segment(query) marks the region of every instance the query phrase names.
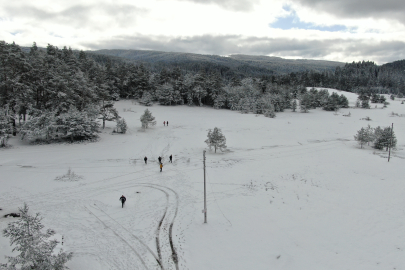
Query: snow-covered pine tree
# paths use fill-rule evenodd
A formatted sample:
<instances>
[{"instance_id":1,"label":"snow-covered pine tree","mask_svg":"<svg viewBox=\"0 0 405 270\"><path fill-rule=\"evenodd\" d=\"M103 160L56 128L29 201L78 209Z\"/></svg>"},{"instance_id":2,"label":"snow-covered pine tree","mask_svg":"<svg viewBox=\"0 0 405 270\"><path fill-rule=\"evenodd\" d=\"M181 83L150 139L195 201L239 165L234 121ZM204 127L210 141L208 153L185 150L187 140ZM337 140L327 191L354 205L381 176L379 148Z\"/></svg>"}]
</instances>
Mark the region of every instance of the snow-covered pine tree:
<instances>
[{"instance_id":1,"label":"snow-covered pine tree","mask_svg":"<svg viewBox=\"0 0 405 270\"><path fill-rule=\"evenodd\" d=\"M125 134L127 130L127 126L126 122L124 118L120 119L117 119L117 123L116 127L117 133L121 133Z\"/></svg>"},{"instance_id":2,"label":"snow-covered pine tree","mask_svg":"<svg viewBox=\"0 0 405 270\"><path fill-rule=\"evenodd\" d=\"M214 130L209 129L209 130L207 135L208 139L204 141L206 142L210 149L210 151L213 146L216 154L216 152L217 148L221 150L222 151L227 148L226 143L226 139L224 135L222 133L221 129L215 127Z\"/></svg>"},{"instance_id":3,"label":"snow-covered pine tree","mask_svg":"<svg viewBox=\"0 0 405 270\"><path fill-rule=\"evenodd\" d=\"M100 107L100 115L99 119L102 119L103 121L103 130L105 127L105 121L114 121L119 118L118 112L114 107L113 101L112 103L111 101L105 102L103 99L102 104Z\"/></svg>"},{"instance_id":4,"label":"snow-covered pine tree","mask_svg":"<svg viewBox=\"0 0 405 270\"><path fill-rule=\"evenodd\" d=\"M153 117L151 112L147 109L143 112L145 113L140 117L140 120L142 124L142 128L146 129L147 128L150 126L154 126L156 124L155 117Z\"/></svg>"},{"instance_id":5,"label":"snow-covered pine tree","mask_svg":"<svg viewBox=\"0 0 405 270\"><path fill-rule=\"evenodd\" d=\"M362 146L368 142L368 137L367 130L365 128L361 128L354 137L355 140L358 141L358 142L361 146L362 149Z\"/></svg>"},{"instance_id":6,"label":"snow-covered pine tree","mask_svg":"<svg viewBox=\"0 0 405 270\"><path fill-rule=\"evenodd\" d=\"M215 109L219 109L225 106L226 101L226 97L224 93L221 93L217 95L214 100L214 107Z\"/></svg>"},{"instance_id":7,"label":"snow-covered pine tree","mask_svg":"<svg viewBox=\"0 0 405 270\"><path fill-rule=\"evenodd\" d=\"M264 113L263 113L265 117L274 118L276 117L276 114L274 109L274 105L270 103L268 107L264 110Z\"/></svg>"},{"instance_id":8,"label":"snow-covered pine tree","mask_svg":"<svg viewBox=\"0 0 405 270\"><path fill-rule=\"evenodd\" d=\"M392 127L386 127L383 129L379 127L377 127L374 134L375 138L374 145L375 148L381 150L385 147L387 152L389 147L390 148L395 148L397 143L397 138L396 140L395 132L390 128Z\"/></svg>"},{"instance_id":9,"label":"snow-covered pine tree","mask_svg":"<svg viewBox=\"0 0 405 270\"><path fill-rule=\"evenodd\" d=\"M370 109L369 100L367 99L363 99L361 102L361 108Z\"/></svg>"},{"instance_id":10,"label":"snow-covered pine tree","mask_svg":"<svg viewBox=\"0 0 405 270\"><path fill-rule=\"evenodd\" d=\"M161 105L170 105L172 104L174 100L173 99L174 90L172 85L169 83L165 83L159 86L158 87L156 93L158 100Z\"/></svg>"},{"instance_id":11,"label":"snow-covered pine tree","mask_svg":"<svg viewBox=\"0 0 405 270\"><path fill-rule=\"evenodd\" d=\"M297 101L295 98L292 102L291 107L293 112L296 112L297 105Z\"/></svg>"},{"instance_id":12,"label":"snow-covered pine tree","mask_svg":"<svg viewBox=\"0 0 405 270\"><path fill-rule=\"evenodd\" d=\"M329 97L326 103L325 105L324 103L323 109L327 111L334 111L340 108L339 103L340 103L340 99L338 94L335 92L333 92Z\"/></svg>"},{"instance_id":13,"label":"snow-covered pine tree","mask_svg":"<svg viewBox=\"0 0 405 270\"><path fill-rule=\"evenodd\" d=\"M147 106L152 106L153 104L153 96L148 92L144 92L142 97L139 101L140 104Z\"/></svg>"},{"instance_id":14,"label":"snow-covered pine tree","mask_svg":"<svg viewBox=\"0 0 405 270\"><path fill-rule=\"evenodd\" d=\"M346 96L342 94L339 97L339 104L340 108L349 108L349 102Z\"/></svg>"},{"instance_id":15,"label":"snow-covered pine tree","mask_svg":"<svg viewBox=\"0 0 405 270\"><path fill-rule=\"evenodd\" d=\"M204 105L202 103L202 98L203 98L207 95L207 91L202 87L199 85L198 85L193 88L193 96L196 97L199 103L199 107L200 106Z\"/></svg>"},{"instance_id":16,"label":"snow-covered pine tree","mask_svg":"<svg viewBox=\"0 0 405 270\"><path fill-rule=\"evenodd\" d=\"M65 265L72 257L74 253L61 250L55 255L54 250L59 242L55 239L51 240L50 238L55 234L55 230L49 229L43 232L44 226L41 222L42 218L38 212L35 216L29 214L29 208L26 203L22 208L19 208L20 213L20 217L17 221L9 223L6 229L3 230L3 236L10 238L10 244L13 248L12 251L20 252L16 257L6 256L8 262L5 264L0 264L0 269L8 270L15 269L27 269L60 270L68 269Z\"/></svg>"},{"instance_id":17,"label":"snow-covered pine tree","mask_svg":"<svg viewBox=\"0 0 405 270\"><path fill-rule=\"evenodd\" d=\"M302 95L300 101L300 108L301 112L307 113L311 107L312 99L311 100L311 95L308 93L306 93Z\"/></svg>"},{"instance_id":18,"label":"snow-covered pine tree","mask_svg":"<svg viewBox=\"0 0 405 270\"><path fill-rule=\"evenodd\" d=\"M79 111L73 107L66 113L57 116L55 122L57 126L58 133L60 134L62 138L73 140L90 139L98 136L100 124L96 122L95 119L88 116L86 111Z\"/></svg>"}]
</instances>

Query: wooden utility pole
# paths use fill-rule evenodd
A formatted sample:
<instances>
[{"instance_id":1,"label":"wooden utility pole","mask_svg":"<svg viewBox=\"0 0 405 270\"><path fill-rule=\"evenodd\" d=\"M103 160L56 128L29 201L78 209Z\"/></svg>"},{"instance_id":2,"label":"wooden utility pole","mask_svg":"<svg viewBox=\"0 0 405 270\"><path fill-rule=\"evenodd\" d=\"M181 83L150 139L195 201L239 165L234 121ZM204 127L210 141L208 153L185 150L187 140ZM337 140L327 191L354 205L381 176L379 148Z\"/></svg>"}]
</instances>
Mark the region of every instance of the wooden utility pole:
<instances>
[{"instance_id":1,"label":"wooden utility pole","mask_svg":"<svg viewBox=\"0 0 405 270\"><path fill-rule=\"evenodd\" d=\"M206 166L205 162L206 158L205 155L206 151L204 149L203 153L203 157L204 173L204 211L203 209L204 217L204 223L207 223L207 214L206 197Z\"/></svg>"},{"instance_id":2,"label":"wooden utility pole","mask_svg":"<svg viewBox=\"0 0 405 270\"><path fill-rule=\"evenodd\" d=\"M391 135L389 147L389 151L388 162L390 161L390 154L391 150L390 152L392 146L393 140L393 124L392 122Z\"/></svg>"}]
</instances>

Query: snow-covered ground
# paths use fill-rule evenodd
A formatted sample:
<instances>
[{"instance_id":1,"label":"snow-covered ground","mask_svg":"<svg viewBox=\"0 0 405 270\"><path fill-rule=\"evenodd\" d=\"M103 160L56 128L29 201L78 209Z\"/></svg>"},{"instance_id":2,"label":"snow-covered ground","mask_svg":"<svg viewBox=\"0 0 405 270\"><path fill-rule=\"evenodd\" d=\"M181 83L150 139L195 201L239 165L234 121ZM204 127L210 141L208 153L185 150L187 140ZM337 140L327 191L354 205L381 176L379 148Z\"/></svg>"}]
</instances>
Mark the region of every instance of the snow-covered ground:
<instances>
[{"instance_id":1,"label":"snow-covered ground","mask_svg":"<svg viewBox=\"0 0 405 270\"><path fill-rule=\"evenodd\" d=\"M119 101L115 105L130 127L126 135L111 134L114 124L109 122L99 142L83 144L29 145L14 138L10 141L12 148L0 150L0 229L4 229L13 218L2 218L5 214L16 212L26 201L32 213L40 212L44 218L43 223L64 238L64 249L74 252L74 257L67 265L72 269L269 269L405 269L405 118L390 113L405 114L405 105L398 100L390 101L391 105L386 108L358 109L343 109L335 113L319 109L304 113L287 111L279 114L273 119L226 110L183 106L168 107L156 105L149 108L158 124L144 132L138 119L146 107L134 104L130 101ZM391 161L387 162L388 153L367 147L361 149L353 137L361 127L389 126L392 122L398 141L398 149L393 152ZM207 176L208 224L203 224L203 152L208 128L220 127L227 139L228 151L214 153L208 151L206 156ZM8 239L0 236L0 262L5 262L4 255L11 255ZM69 168L77 175L83 177L70 181L54 180L67 173ZM358 95L346 93L352 107ZM126 205L122 209L119 200L121 194L127 197ZM158 155L163 157L163 172L159 172ZM168 162L169 154L173 154L173 164ZM367 116L371 117L371 121L359 120ZM169 121L169 127L163 126L163 121ZM148 156L148 165L142 160ZM350 112L350 117L342 116Z\"/></svg>"}]
</instances>

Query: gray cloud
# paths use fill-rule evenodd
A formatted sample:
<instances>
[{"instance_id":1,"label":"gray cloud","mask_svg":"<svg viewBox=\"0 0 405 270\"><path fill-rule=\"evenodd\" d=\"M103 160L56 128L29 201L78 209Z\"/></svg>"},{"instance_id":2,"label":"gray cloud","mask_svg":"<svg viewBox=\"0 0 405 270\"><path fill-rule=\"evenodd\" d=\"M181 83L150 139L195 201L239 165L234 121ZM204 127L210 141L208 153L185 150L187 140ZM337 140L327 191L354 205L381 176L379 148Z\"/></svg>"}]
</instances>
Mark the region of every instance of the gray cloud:
<instances>
[{"instance_id":1,"label":"gray cloud","mask_svg":"<svg viewBox=\"0 0 405 270\"><path fill-rule=\"evenodd\" d=\"M100 14L115 14L111 17L122 27L130 21L133 21L135 17L146 13L147 11L131 5L118 5L100 4L102 3L93 6L87 5L76 5L58 12L52 12L37 8L33 6L26 5L22 6L6 6L4 9L8 17L15 19L22 18L26 18L32 20L34 25L38 24L38 22L52 23L56 23L78 27L99 27L92 20L92 11L102 12Z\"/></svg>"},{"instance_id":2,"label":"gray cloud","mask_svg":"<svg viewBox=\"0 0 405 270\"><path fill-rule=\"evenodd\" d=\"M368 17L378 18L393 19L397 20L403 24L405 24L405 3L401 0L383 0L385 1L377 0L321 0L292 0L292 1L316 10L321 10L341 17L350 18L370 18Z\"/></svg>"},{"instance_id":3,"label":"gray cloud","mask_svg":"<svg viewBox=\"0 0 405 270\"><path fill-rule=\"evenodd\" d=\"M283 38L265 38L251 37L245 38L240 36L234 35L215 36L211 35L204 35L185 38L173 38L165 36L118 36L96 43L90 42L82 45L91 49L140 49L179 52L190 52L194 53L223 55L232 54L267 55L284 56L296 56L297 58L318 59L330 59L331 55L337 53L345 56L348 61L369 60L382 64L388 62L405 58L405 42L399 41L389 41L376 43L371 40L362 41L341 39L329 39L320 41L310 40L303 40Z\"/></svg>"},{"instance_id":4,"label":"gray cloud","mask_svg":"<svg viewBox=\"0 0 405 270\"><path fill-rule=\"evenodd\" d=\"M228 9L234 11L251 11L253 8L255 4L259 2L259 0L181 0L179 1L184 1L196 3L201 4L215 4L225 9Z\"/></svg>"}]
</instances>

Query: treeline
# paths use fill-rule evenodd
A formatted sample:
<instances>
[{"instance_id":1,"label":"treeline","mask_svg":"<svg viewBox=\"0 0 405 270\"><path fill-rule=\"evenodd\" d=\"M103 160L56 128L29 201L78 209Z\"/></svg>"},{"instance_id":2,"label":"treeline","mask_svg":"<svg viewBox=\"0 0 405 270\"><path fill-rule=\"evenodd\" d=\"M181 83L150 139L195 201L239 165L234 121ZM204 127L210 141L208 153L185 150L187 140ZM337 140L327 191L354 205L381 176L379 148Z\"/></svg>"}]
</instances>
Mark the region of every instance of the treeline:
<instances>
[{"instance_id":1,"label":"treeline","mask_svg":"<svg viewBox=\"0 0 405 270\"><path fill-rule=\"evenodd\" d=\"M61 49L49 44L45 50L38 49L35 43L28 51L24 51L16 43L8 44L2 41L0 47L0 135L4 138L9 134L20 133L22 139L41 140L68 139L72 140L95 137L99 129L98 119L102 119L103 128L107 120L118 121L120 117L114 107L113 102L121 98L137 99L141 103L147 106L157 102L163 105L185 104L189 105L208 106L261 114L272 117L286 109L296 110L299 101L301 111L305 112L312 108L321 107L326 110L335 110L342 107L347 107L348 103L344 96L330 95L327 91L307 90L305 86L317 86L330 87L358 92L363 91L362 100L367 104L373 93L385 91L397 91L401 88L392 87L398 72L388 72L389 67L383 69L370 62L348 64L342 68L337 68L335 72L306 72L277 76L246 77L241 79L239 76L228 78L215 69L186 70L178 66L170 68L155 66L138 65L119 60L120 58L75 51L65 47ZM364 78L372 75L376 78L368 82ZM388 78L379 86L373 86L381 83L383 78ZM392 84L386 84L389 79ZM116 130L123 130L121 126Z\"/></svg>"}]
</instances>

